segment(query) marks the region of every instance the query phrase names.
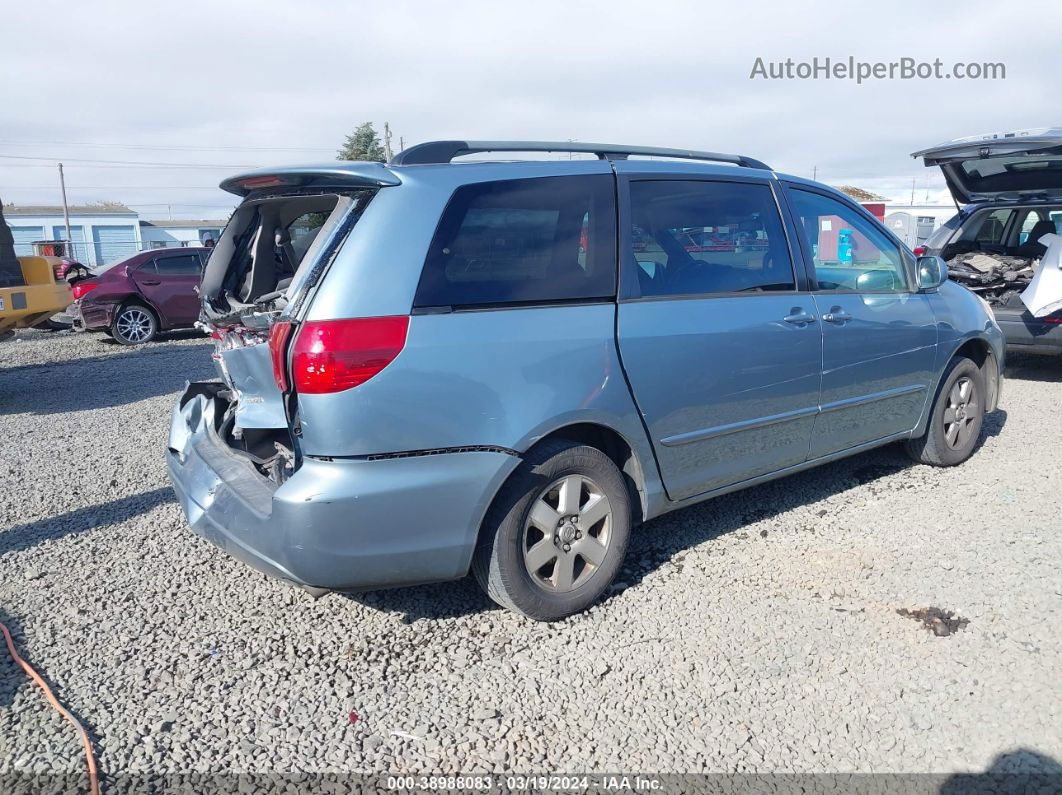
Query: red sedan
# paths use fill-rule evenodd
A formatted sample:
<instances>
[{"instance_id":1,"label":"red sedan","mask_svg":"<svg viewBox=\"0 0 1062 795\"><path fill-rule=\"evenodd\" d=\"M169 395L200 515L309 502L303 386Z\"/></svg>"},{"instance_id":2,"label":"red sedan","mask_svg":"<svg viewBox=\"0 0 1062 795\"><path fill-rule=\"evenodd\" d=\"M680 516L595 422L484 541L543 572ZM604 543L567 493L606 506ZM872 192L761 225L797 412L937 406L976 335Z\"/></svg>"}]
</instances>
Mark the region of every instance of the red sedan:
<instances>
[{"instance_id":1,"label":"red sedan","mask_svg":"<svg viewBox=\"0 0 1062 795\"><path fill-rule=\"evenodd\" d=\"M96 276L76 282L72 287L75 302L71 310L74 328L80 330L105 331L122 344L133 345L148 342L161 331L192 326L199 318L200 304L197 289L210 248L180 248L143 251L119 262Z\"/></svg>"}]
</instances>

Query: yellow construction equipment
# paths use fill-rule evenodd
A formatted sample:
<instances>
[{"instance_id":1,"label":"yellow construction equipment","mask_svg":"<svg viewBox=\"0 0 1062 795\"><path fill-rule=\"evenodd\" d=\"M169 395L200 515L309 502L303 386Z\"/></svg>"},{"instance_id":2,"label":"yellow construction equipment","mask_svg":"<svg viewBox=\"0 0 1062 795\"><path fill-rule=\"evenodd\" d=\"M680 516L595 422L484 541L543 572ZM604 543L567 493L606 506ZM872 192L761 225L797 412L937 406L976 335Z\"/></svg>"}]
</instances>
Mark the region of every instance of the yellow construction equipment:
<instances>
[{"instance_id":1,"label":"yellow construction equipment","mask_svg":"<svg viewBox=\"0 0 1062 795\"><path fill-rule=\"evenodd\" d=\"M57 278L58 268L62 261L58 257L37 255L16 257L13 235L3 216L3 205L0 201L0 340L12 335L14 329L30 327L44 323L53 315L60 312L72 302L72 292L66 280Z\"/></svg>"},{"instance_id":2,"label":"yellow construction equipment","mask_svg":"<svg viewBox=\"0 0 1062 795\"><path fill-rule=\"evenodd\" d=\"M61 261L58 257L33 256L17 257L24 284L15 286L0 286L0 339L10 336L14 329L31 327L43 323L72 303L73 299L70 287L65 281L56 279L55 272Z\"/></svg>"}]
</instances>

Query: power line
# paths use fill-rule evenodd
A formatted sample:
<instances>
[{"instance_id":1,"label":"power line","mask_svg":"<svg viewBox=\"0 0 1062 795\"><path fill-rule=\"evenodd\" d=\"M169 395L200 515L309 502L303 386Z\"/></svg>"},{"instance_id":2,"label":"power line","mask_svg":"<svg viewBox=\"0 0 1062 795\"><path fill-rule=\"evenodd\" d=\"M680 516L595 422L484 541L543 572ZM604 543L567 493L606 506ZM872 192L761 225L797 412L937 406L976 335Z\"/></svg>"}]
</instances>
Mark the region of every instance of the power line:
<instances>
[{"instance_id":1,"label":"power line","mask_svg":"<svg viewBox=\"0 0 1062 795\"><path fill-rule=\"evenodd\" d=\"M75 168L98 169L122 169L135 168L146 169L167 168L208 169L220 168L233 169L256 168L260 166L236 166L210 165L171 164L149 165L133 164L127 165L103 164L97 165L93 164L85 165L72 161L68 158L54 160L49 163L0 163L0 169L21 168L41 168L54 169L59 160Z\"/></svg>"},{"instance_id":2,"label":"power line","mask_svg":"<svg viewBox=\"0 0 1062 795\"><path fill-rule=\"evenodd\" d=\"M153 185L72 185L70 190L107 189L148 190L159 189L170 190L177 189L200 190L220 190L216 185L202 186L196 186L162 185L157 184ZM16 186L6 185L3 190L51 190L55 186Z\"/></svg>"},{"instance_id":3,"label":"power line","mask_svg":"<svg viewBox=\"0 0 1062 795\"><path fill-rule=\"evenodd\" d=\"M47 160L77 163L122 164L122 165L191 168L253 168L257 166L244 164L239 165L227 164L199 164L177 163L162 163L150 161L134 161L76 158L41 156L25 156L0 154L0 158L23 160Z\"/></svg>"},{"instance_id":4,"label":"power line","mask_svg":"<svg viewBox=\"0 0 1062 795\"><path fill-rule=\"evenodd\" d=\"M37 141L0 140L1 145L53 145L132 149L166 151L309 151L336 152L336 148L316 147L283 147L261 146L192 146L170 145L159 146L144 144L126 144L110 142Z\"/></svg>"}]
</instances>

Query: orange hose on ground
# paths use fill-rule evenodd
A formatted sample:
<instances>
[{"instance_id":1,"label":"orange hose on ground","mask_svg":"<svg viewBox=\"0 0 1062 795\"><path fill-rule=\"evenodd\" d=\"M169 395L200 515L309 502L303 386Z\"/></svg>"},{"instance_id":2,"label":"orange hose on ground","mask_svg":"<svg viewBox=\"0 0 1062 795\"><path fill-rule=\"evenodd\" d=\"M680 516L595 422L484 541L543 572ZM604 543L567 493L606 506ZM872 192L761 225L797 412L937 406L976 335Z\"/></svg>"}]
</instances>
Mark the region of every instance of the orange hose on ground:
<instances>
[{"instance_id":1,"label":"orange hose on ground","mask_svg":"<svg viewBox=\"0 0 1062 795\"><path fill-rule=\"evenodd\" d=\"M80 735L86 757L91 795L100 795L96 763L90 739L87 733L78 720L65 709L56 698L46 683L26 661L20 657L16 649L9 629L0 621L0 630L3 634L9 651L13 659L42 690L51 706L55 709L69 722L74 726Z\"/></svg>"}]
</instances>

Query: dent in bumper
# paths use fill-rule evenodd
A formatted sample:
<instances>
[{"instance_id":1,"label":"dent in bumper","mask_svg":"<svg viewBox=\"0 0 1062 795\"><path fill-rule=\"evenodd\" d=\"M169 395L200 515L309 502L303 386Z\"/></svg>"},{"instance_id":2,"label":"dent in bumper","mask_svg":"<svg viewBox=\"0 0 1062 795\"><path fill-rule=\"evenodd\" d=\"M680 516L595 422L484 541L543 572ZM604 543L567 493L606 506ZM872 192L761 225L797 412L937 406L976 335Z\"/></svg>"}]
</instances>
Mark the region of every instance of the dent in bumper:
<instances>
[{"instance_id":1,"label":"dent in bumper","mask_svg":"<svg viewBox=\"0 0 1062 795\"><path fill-rule=\"evenodd\" d=\"M270 575L305 585L334 589L370 588L452 579L467 573L482 517L494 492L520 460L502 452L470 452L367 461L306 459L292 477L278 488L258 473L249 462L228 451L213 431L215 401L204 394L195 394L174 410L167 456L172 484L193 530L242 561Z\"/></svg>"},{"instance_id":2,"label":"dent in bumper","mask_svg":"<svg viewBox=\"0 0 1062 795\"><path fill-rule=\"evenodd\" d=\"M118 304L92 302L83 300L77 303L76 311L77 325L84 329L101 329L110 328L113 324L113 317Z\"/></svg>"}]
</instances>

